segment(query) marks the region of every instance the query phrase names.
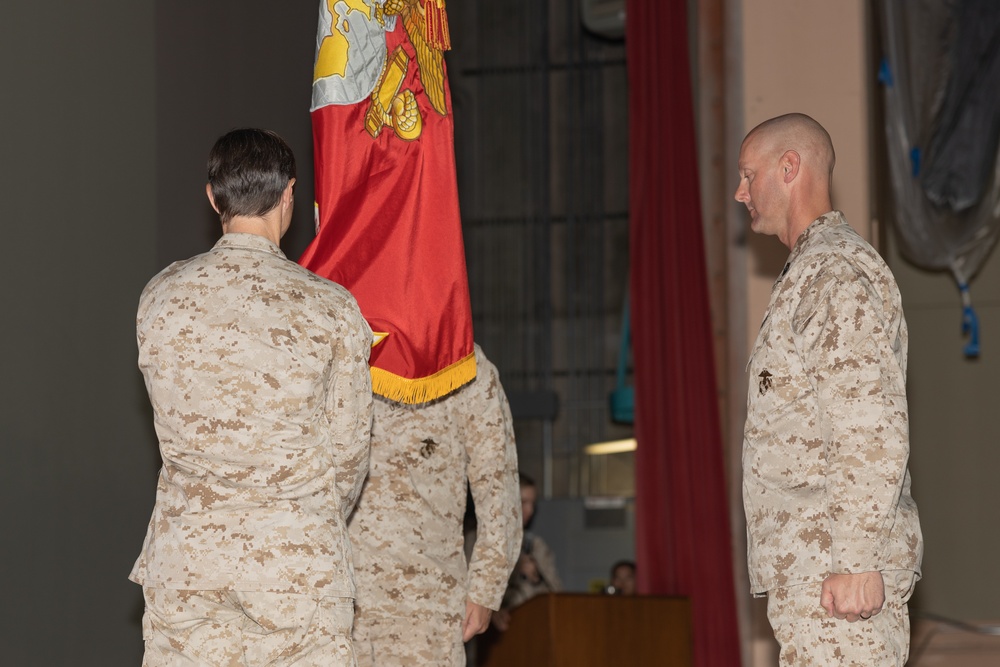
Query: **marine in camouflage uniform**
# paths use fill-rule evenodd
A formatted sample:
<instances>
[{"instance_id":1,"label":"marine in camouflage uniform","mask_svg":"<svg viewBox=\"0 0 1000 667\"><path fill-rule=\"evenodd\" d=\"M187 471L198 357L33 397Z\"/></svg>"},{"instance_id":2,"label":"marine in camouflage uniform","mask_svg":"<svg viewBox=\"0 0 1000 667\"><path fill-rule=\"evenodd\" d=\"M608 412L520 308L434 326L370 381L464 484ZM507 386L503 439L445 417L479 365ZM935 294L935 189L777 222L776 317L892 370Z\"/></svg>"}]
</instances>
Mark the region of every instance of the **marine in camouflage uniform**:
<instances>
[{"instance_id":1,"label":"marine in camouflage uniform","mask_svg":"<svg viewBox=\"0 0 1000 667\"><path fill-rule=\"evenodd\" d=\"M776 234L792 251L774 289L748 365L749 385L743 459L750 581L753 594L768 595L768 615L781 647L781 665L904 665L908 651L909 631L906 604L918 575L923 545L916 507L910 493L907 401L905 393L907 330L899 293L891 272L873 248L848 226L841 212L829 211L829 177L834 163L827 133L811 119L796 114L775 119L756 128L744 142L740 165L741 184L735 197L751 210L754 231Z\"/></svg>"},{"instance_id":2,"label":"marine in camouflage uniform","mask_svg":"<svg viewBox=\"0 0 1000 667\"><path fill-rule=\"evenodd\" d=\"M210 198L222 217L224 235L209 252L172 264L151 280L141 295L137 318L139 361L151 402L163 464L146 540L130 578L143 586L146 602L143 626L146 665L355 665L350 636L354 590L346 518L356 502L368 465L372 403L368 357L373 336L350 293L286 259L277 244L290 223L295 164L288 147L275 135L257 130L237 130L219 140L210 159ZM260 214L254 187L266 188L271 183L276 206Z\"/></svg>"},{"instance_id":3,"label":"marine in camouflage uniform","mask_svg":"<svg viewBox=\"0 0 1000 667\"><path fill-rule=\"evenodd\" d=\"M535 481L525 473L519 473L519 480L523 531L520 556L511 574L503 600L501 613L492 619L496 628L506 632L509 622L509 611L531 599L542 594L562 591L562 585L557 571L555 554L541 537L528 530L533 520L537 506L538 491Z\"/></svg>"},{"instance_id":4,"label":"marine in camouflage uniform","mask_svg":"<svg viewBox=\"0 0 1000 667\"><path fill-rule=\"evenodd\" d=\"M464 665L463 629L472 604L494 611L499 608L508 577L520 550L521 518L518 498L517 461L511 415L496 369L476 344L477 378L444 398L420 405L403 404L376 396L370 473L348 528L354 545L357 591L354 639L360 666ZM468 486L472 491L478 528L470 562L466 562L463 531Z\"/></svg>"}]
</instances>

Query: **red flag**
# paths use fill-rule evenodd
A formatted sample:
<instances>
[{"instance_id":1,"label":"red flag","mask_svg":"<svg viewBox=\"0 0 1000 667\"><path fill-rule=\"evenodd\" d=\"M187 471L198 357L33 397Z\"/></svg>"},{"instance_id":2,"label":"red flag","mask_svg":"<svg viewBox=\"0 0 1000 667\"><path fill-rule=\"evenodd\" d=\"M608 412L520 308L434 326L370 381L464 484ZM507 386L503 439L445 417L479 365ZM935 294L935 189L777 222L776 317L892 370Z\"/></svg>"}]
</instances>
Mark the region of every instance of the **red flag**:
<instances>
[{"instance_id":1,"label":"red flag","mask_svg":"<svg viewBox=\"0 0 1000 667\"><path fill-rule=\"evenodd\" d=\"M312 111L315 163L317 236L299 259L301 265L350 289L379 340L371 354L373 389L378 394L400 402L419 403L441 397L475 377L471 312L458 200L450 100L442 49L448 47L448 32L443 0L391 0L381 7L371 7L362 0L321 0Z\"/></svg>"}]
</instances>

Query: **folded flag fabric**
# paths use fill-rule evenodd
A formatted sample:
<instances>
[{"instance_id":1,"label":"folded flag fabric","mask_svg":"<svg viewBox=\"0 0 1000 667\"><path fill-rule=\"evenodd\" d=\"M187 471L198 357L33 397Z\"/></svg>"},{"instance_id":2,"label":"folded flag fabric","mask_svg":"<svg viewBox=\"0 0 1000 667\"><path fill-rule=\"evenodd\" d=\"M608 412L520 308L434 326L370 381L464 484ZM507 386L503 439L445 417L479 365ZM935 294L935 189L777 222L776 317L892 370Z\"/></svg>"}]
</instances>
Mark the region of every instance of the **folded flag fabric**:
<instances>
[{"instance_id":1,"label":"folded flag fabric","mask_svg":"<svg viewBox=\"0 0 1000 667\"><path fill-rule=\"evenodd\" d=\"M316 236L299 260L303 266L348 288L377 336L370 360L374 393L402 402L421 403L441 397L473 379L476 375L470 302L458 199L450 99L443 53L450 39L443 0L321 0L311 111L313 129L316 188Z\"/></svg>"}]
</instances>

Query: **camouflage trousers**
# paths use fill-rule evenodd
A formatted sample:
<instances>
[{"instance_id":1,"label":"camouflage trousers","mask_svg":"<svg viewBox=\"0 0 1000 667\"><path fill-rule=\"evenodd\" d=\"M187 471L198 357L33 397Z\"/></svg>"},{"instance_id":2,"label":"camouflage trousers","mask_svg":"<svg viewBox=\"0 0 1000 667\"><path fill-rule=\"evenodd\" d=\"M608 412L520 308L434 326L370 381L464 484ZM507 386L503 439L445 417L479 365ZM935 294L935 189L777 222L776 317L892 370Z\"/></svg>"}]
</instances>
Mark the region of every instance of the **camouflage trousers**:
<instances>
[{"instance_id":1,"label":"camouflage trousers","mask_svg":"<svg viewBox=\"0 0 1000 667\"><path fill-rule=\"evenodd\" d=\"M367 613L356 617L353 636L359 667L465 667L466 655L460 632L461 617L457 624L446 615L432 613L403 617Z\"/></svg>"},{"instance_id":2,"label":"camouflage trousers","mask_svg":"<svg viewBox=\"0 0 1000 667\"><path fill-rule=\"evenodd\" d=\"M846 667L903 667L909 652L910 629L907 605L914 584L914 573L907 571L888 571L883 573L886 599L881 612L869 619L851 622L830 617L820 604L821 584L809 584L769 590L767 608L768 617L780 646L779 664L783 667L841 666Z\"/></svg>"},{"instance_id":3,"label":"camouflage trousers","mask_svg":"<svg viewBox=\"0 0 1000 667\"><path fill-rule=\"evenodd\" d=\"M190 591L144 588L145 608L142 625L145 644L143 667L254 667L258 666L331 667L356 667L356 661L350 635L353 618L353 601L349 598L323 597L277 593L223 591Z\"/></svg>"}]
</instances>

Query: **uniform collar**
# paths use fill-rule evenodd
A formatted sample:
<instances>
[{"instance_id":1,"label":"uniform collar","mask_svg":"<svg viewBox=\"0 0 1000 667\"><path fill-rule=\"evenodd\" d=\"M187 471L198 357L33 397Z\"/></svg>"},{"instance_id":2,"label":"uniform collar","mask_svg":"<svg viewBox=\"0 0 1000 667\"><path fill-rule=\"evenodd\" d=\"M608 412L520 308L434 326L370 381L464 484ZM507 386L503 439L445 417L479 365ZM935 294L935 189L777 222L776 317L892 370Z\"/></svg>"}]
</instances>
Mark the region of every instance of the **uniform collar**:
<instances>
[{"instance_id":1,"label":"uniform collar","mask_svg":"<svg viewBox=\"0 0 1000 667\"><path fill-rule=\"evenodd\" d=\"M822 215L812 222L799 236L781 272L775 281L775 285L779 284L784 278L789 271L796 258L803 253L805 248L809 245L809 239L814 234L820 233L825 229L829 229L841 225L847 225L846 220L841 212L837 211L831 211Z\"/></svg>"},{"instance_id":2,"label":"uniform collar","mask_svg":"<svg viewBox=\"0 0 1000 667\"><path fill-rule=\"evenodd\" d=\"M842 212L834 210L826 213L820 216L809 225L800 235L796 241L795 245L790 254L788 261L789 266L803 251L808 244L812 235L819 234L824 230L838 226L847 224Z\"/></svg>"},{"instance_id":3,"label":"uniform collar","mask_svg":"<svg viewBox=\"0 0 1000 667\"><path fill-rule=\"evenodd\" d=\"M257 234L243 233L237 233L233 232L224 234L215 245L214 248L231 248L255 250L267 252L276 256L287 259L279 247L266 238Z\"/></svg>"}]
</instances>

